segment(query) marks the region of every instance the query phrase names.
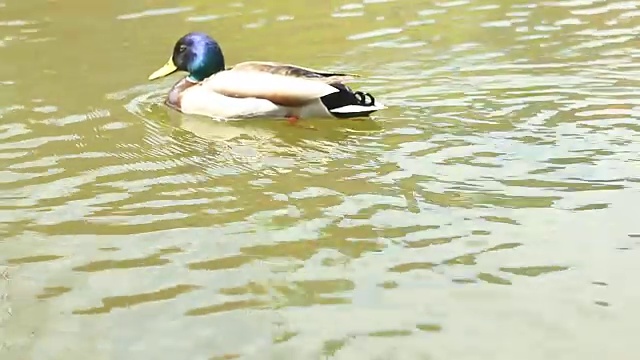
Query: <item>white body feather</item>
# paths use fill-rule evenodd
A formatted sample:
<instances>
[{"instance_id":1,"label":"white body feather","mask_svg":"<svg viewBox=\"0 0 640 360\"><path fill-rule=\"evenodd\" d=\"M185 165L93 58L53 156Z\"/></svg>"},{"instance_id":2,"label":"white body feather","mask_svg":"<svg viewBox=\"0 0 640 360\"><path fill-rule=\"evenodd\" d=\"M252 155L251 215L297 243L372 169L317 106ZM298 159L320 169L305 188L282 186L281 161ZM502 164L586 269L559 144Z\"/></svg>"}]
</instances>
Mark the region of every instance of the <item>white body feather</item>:
<instances>
[{"instance_id":1,"label":"white body feather","mask_svg":"<svg viewBox=\"0 0 640 360\"><path fill-rule=\"evenodd\" d=\"M286 76L272 73L249 70L230 70L215 74L201 83L185 89L181 95L181 102L180 106L183 113L207 116L227 120L237 120L249 118L280 118L288 116L295 116L299 118L334 118L319 98L340 90L324 82L306 78ZM338 113L360 113L385 108L377 105L373 106L349 105L331 111ZM278 105L273 99L283 100L279 103L296 103L296 106Z\"/></svg>"},{"instance_id":2,"label":"white body feather","mask_svg":"<svg viewBox=\"0 0 640 360\"><path fill-rule=\"evenodd\" d=\"M195 86L185 90L182 97L181 108L182 113L207 116L227 120L236 120L261 117L269 118L280 119L286 116L296 116L300 118L322 118L333 117L319 99L310 102L306 105L302 107L287 107L277 105L266 99L252 98L238 98L226 96L210 90L201 86Z\"/></svg>"}]
</instances>

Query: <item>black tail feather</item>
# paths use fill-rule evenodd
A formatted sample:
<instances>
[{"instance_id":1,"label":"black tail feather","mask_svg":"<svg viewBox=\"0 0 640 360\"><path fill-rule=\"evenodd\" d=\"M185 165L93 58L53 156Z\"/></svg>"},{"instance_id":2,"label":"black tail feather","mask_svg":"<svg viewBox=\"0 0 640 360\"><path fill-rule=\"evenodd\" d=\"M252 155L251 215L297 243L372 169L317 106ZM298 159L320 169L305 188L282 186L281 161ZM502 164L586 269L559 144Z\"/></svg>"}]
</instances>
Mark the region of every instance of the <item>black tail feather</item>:
<instances>
[{"instance_id":1,"label":"black tail feather","mask_svg":"<svg viewBox=\"0 0 640 360\"><path fill-rule=\"evenodd\" d=\"M356 98L358 101L358 105L367 106L375 106L375 99L370 93L360 92L362 91L357 91L353 93ZM368 103L367 100L371 100Z\"/></svg>"},{"instance_id":2,"label":"black tail feather","mask_svg":"<svg viewBox=\"0 0 640 360\"><path fill-rule=\"evenodd\" d=\"M369 93L358 91L354 91L344 84L338 83L329 84L340 91L323 96L321 100L324 105L332 115L338 118L347 118L367 116L375 111L375 108L359 112L351 113L335 113L331 110L350 105L358 105L366 107L375 107L375 98Z\"/></svg>"}]
</instances>

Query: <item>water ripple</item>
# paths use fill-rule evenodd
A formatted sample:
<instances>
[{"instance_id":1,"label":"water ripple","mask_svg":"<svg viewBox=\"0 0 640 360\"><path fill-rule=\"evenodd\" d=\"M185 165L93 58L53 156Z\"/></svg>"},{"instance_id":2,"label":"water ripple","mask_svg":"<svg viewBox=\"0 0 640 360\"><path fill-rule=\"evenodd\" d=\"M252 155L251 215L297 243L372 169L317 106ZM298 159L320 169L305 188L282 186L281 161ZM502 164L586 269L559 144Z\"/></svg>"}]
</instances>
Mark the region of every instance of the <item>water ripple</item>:
<instances>
[{"instance_id":1,"label":"water ripple","mask_svg":"<svg viewBox=\"0 0 640 360\"><path fill-rule=\"evenodd\" d=\"M176 8L163 8L146 10L141 12L126 14L121 15L117 16L117 19L122 20L128 20L141 18L146 17L168 15L175 14L190 11L194 8L190 7L178 7Z\"/></svg>"}]
</instances>

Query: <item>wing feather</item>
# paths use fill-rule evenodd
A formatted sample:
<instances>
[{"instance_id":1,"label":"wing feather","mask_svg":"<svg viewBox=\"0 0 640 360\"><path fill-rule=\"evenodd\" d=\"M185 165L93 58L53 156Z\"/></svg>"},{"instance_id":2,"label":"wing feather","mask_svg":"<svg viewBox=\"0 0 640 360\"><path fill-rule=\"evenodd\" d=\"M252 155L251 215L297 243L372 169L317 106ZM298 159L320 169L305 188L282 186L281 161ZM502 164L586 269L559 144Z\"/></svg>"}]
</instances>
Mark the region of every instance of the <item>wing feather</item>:
<instances>
[{"instance_id":1,"label":"wing feather","mask_svg":"<svg viewBox=\"0 0 640 360\"><path fill-rule=\"evenodd\" d=\"M322 81L315 81L307 76L293 76L277 71L261 71L251 67L242 67L217 73L201 84L206 88L229 97L244 98L255 98L266 99L278 105L287 106L301 106L321 97L339 91L334 87Z\"/></svg>"},{"instance_id":2,"label":"wing feather","mask_svg":"<svg viewBox=\"0 0 640 360\"><path fill-rule=\"evenodd\" d=\"M355 74L335 72L330 72L313 69L290 64L274 62L258 61L248 61L246 62L239 63L229 69L232 71L248 71L248 70L278 74L290 77L296 77L312 79L329 83L334 82L339 82L348 80L359 77L359 75Z\"/></svg>"}]
</instances>

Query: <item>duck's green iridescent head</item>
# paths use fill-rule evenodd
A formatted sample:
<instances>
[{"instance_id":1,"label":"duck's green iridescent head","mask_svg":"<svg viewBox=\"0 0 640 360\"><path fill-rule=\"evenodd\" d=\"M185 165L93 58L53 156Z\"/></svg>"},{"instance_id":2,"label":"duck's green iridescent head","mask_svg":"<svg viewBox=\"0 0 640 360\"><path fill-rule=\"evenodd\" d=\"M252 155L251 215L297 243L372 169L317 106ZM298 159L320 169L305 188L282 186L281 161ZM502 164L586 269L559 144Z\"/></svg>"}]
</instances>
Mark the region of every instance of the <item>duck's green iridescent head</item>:
<instances>
[{"instance_id":1,"label":"duck's green iridescent head","mask_svg":"<svg viewBox=\"0 0 640 360\"><path fill-rule=\"evenodd\" d=\"M169 75L177 71L185 71L189 73L189 79L198 82L202 81L215 73L222 71L225 67L224 57L220 47L216 41L206 34L198 32L193 32L185 35L178 40L174 46L173 53L168 62L162 67L149 76L149 80L153 80L159 78Z\"/></svg>"}]
</instances>

